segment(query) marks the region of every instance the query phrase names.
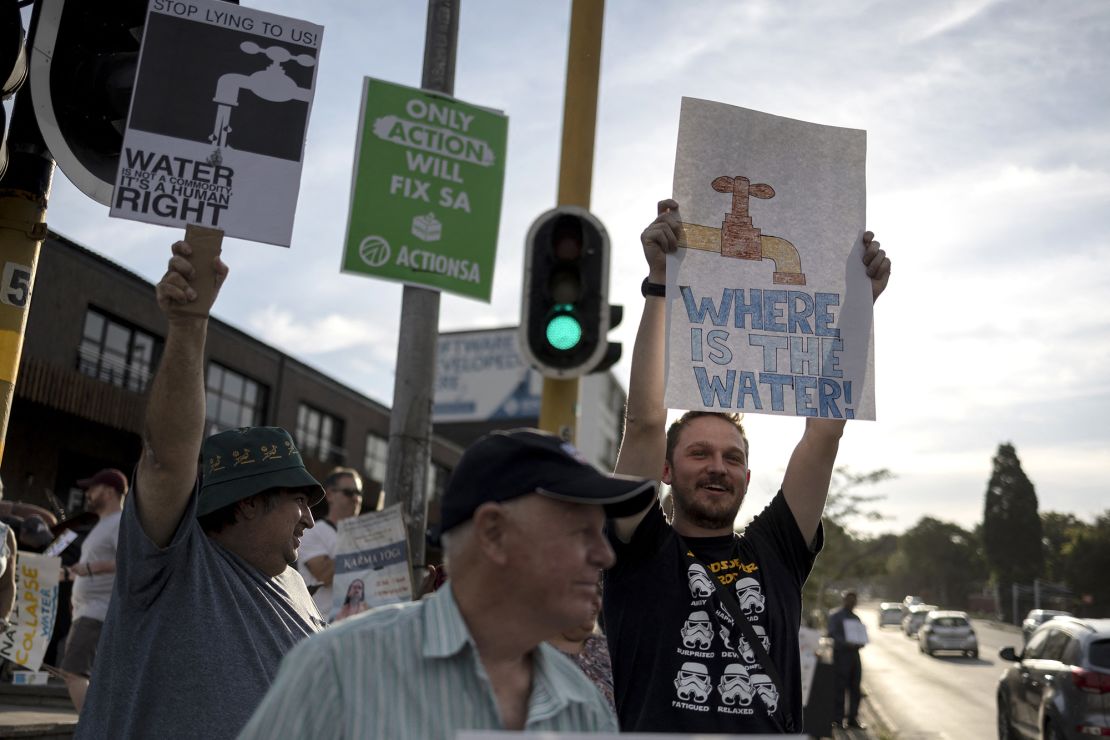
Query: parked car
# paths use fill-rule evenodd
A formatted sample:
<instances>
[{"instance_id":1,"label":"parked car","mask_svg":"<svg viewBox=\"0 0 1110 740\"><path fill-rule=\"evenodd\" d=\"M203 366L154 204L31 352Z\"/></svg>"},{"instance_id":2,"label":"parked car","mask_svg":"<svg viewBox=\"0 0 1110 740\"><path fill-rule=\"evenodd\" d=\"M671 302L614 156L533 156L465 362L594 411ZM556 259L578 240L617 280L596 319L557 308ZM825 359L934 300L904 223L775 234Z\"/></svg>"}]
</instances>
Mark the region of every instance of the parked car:
<instances>
[{"instance_id":1,"label":"parked car","mask_svg":"<svg viewBox=\"0 0 1110 740\"><path fill-rule=\"evenodd\" d=\"M999 681L997 692L997 725L1000 739L1033 738L1056 740L1078 740L1084 737L1110 735L1110 619L1079 619L1072 617L1057 617L1038 627L1019 654L1013 647L1005 647L998 653L1001 659L1012 662Z\"/></svg>"},{"instance_id":2,"label":"parked car","mask_svg":"<svg viewBox=\"0 0 1110 740\"><path fill-rule=\"evenodd\" d=\"M888 625L900 626L903 617L902 606L899 602L882 602L880 606L878 614L878 625L880 629Z\"/></svg>"},{"instance_id":3,"label":"parked car","mask_svg":"<svg viewBox=\"0 0 1110 740\"><path fill-rule=\"evenodd\" d=\"M910 607L909 611L904 617L901 624L903 632L907 637L916 638L919 629L929 612L937 609L938 607L934 605L921 604Z\"/></svg>"},{"instance_id":4,"label":"parked car","mask_svg":"<svg viewBox=\"0 0 1110 740\"><path fill-rule=\"evenodd\" d=\"M1032 609L1026 616L1022 623L1023 644L1028 641L1034 631L1043 623L1057 616L1072 616L1070 612L1056 610Z\"/></svg>"},{"instance_id":5,"label":"parked car","mask_svg":"<svg viewBox=\"0 0 1110 740\"><path fill-rule=\"evenodd\" d=\"M977 636L965 611L930 611L918 631L919 649L929 655L942 651L951 651L958 652L973 658L978 658L978 645Z\"/></svg>"}]
</instances>

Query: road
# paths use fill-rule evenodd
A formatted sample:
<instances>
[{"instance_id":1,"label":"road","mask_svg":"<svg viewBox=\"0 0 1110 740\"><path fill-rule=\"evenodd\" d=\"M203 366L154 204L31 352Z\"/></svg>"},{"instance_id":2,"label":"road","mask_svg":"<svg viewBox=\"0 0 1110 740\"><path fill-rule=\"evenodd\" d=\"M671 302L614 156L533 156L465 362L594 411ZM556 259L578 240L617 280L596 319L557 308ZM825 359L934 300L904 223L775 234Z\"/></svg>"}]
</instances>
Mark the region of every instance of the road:
<instances>
[{"instance_id":1,"label":"road","mask_svg":"<svg viewBox=\"0 0 1110 740\"><path fill-rule=\"evenodd\" d=\"M871 702L877 705L899 740L934 738L952 740L987 740L996 736L995 693L998 679L1007 665L998 656L998 651L1006 645L1021 646L1021 635L1016 628L1000 627L984 620L972 620L980 643L980 658L974 659L951 654L929 657L919 651L917 642L906 637L899 628L889 626L878 629L876 607L862 606L856 609L867 626L871 642L862 652L864 686Z\"/></svg>"}]
</instances>

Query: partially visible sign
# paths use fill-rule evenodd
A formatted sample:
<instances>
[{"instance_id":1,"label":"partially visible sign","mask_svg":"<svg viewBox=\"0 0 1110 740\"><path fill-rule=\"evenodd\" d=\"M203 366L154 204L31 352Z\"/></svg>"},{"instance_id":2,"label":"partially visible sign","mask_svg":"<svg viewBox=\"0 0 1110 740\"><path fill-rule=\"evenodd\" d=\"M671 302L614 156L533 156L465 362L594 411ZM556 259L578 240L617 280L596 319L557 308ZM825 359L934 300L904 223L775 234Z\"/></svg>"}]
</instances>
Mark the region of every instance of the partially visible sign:
<instances>
[{"instance_id":1,"label":"partially visible sign","mask_svg":"<svg viewBox=\"0 0 1110 740\"><path fill-rule=\"evenodd\" d=\"M399 503L382 510L339 521L337 529L338 535L333 585L334 601L329 621L338 621L378 606L407 601L412 598L412 585L405 528Z\"/></svg>"},{"instance_id":2,"label":"partially visible sign","mask_svg":"<svg viewBox=\"0 0 1110 740\"><path fill-rule=\"evenodd\" d=\"M367 78L364 89L342 272L363 274L437 289L490 302L504 179L508 119L502 113L464 103L447 96Z\"/></svg>"},{"instance_id":3,"label":"partially visible sign","mask_svg":"<svg viewBox=\"0 0 1110 740\"><path fill-rule=\"evenodd\" d=\"M228 235L285 246L290 244L323 27L314 24L216 0L151 0L128 121L112 201L110 216L179 227L190 223L223 230Z\"/></svg>"},{"instance_id":4,"label":"partially visible sign","mask_svg":"<svg viewBox=\"0 0 1110 740\"><path fill-rule=\"evenodd\" d=\"M58 587L61 564L60 558L20 551L16 560L8 567L16 567L16 594L15 603L6 626L0 634L0 657L34 671L39 670L52 635L56 616Z\"/></svg>"},{"instance_id":5,"label":"partially visible sign","mask_svg":"<svg viewBox=\"0 0 1110 740\"><path fill-rule=\"evenodd\" d=\"M435 423L443 423L521 419L533 419L539 417L543 379L523 358L519 348L519 331L514 327L510 328L439 334L436 381L433 414Z\"/></svg>"}]
</instances>

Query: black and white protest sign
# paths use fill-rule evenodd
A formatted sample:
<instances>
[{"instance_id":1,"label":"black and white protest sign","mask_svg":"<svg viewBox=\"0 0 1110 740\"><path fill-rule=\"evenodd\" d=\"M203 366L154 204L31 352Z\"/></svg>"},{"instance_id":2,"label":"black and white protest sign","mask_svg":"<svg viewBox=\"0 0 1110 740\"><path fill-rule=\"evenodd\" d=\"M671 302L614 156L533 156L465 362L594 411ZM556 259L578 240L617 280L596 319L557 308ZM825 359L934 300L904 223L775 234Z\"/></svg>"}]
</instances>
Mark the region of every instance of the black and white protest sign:
<instances>
[{"instance_id":1,"label":"black and white protest sign","mask_svg":"<svg viewBox=\"0 0 1110 740\"><path fill-rule=\"evenodd\" d=\"M213 0L151 0L110 215L144 222L180 226L192 223L223 230L226 235L288 246L291 238L310 109L314 91L322 27L306 22Z\"/></svg>"}]
</instances>

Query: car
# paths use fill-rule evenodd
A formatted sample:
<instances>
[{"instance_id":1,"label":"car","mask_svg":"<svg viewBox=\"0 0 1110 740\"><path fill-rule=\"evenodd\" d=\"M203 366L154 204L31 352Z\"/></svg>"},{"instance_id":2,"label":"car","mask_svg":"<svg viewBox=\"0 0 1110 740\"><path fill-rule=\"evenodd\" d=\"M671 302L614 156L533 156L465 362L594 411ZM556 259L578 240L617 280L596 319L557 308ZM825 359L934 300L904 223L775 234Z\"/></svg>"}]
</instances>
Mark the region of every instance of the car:
<instances>
[{"instance_id":1,"label":"car","mask_svg":"<svg viewBox=\"0 0 1110 740\"><path fill-rule=\"evenodd\" d=\"M882 602L880 606L878 614L878 625L880 629L888 625L900 626L903 617L902 604L897 602Z\"/></svg>"},{"instance_id":2,"label":"car","mask_svg":"<svg viewBox=\"0 0 1110 740\"><path fill-rule=\"evenodd\" d=\"M903 613L907 613L910 609L912 607L920 605L924 603L923 599L920 596L908 595L904 597L902 603Z\"/></svg>"},{"instance_id":3,"label":"car","mask_svg":"<svg viewBox=\"0 0 1110 740\"><path fill-rule=\"evenodd\" d=\"M904 617L901 624L903 632L907 637L916 638L918 630L929 612L937 609L938 607L934 605L917 604L919 605L912 606Z\"/></svg>"},{"instance_id":4,"label":"car","mask_svg":"<svg viewBox=\"0 0 1110 740\"><path fill-rule=\"evenodd\" d=\"M1070 612L1057 610L1033 609L1026 616L1022 623L1023 644L1028 641L1033 632L1043 623L1057 616L1072 616Z\"/></svg>"},{"instance_id":5,"label":"car","mask_svg":"<svg viewBox=\"0 0 1110 740\"><path fill-rule=\"evenodd\" d=\"M979 650L977 636L965 611L942 611L936 610L928 612L923 623L918 631L919 650L931 656L939 651L958 652L972 658L977 658Z\"/></svg>"},{"instance_id":6,"label":"car","mask_svg":"<svg viewBox=\"0 0 1110 740\"><path fill-rule=\"evenodd\" d=\"M1072 617L1056 617L1037 628L1026 645L1017 653L1014 647L1004 647L998 656L1010 664L1000 679L997 688L997 726L1000 740L1031 738L1054 740L1069 740L1110 734L1110 619L1080 619Z\"/></svg>"}]
</instances>

